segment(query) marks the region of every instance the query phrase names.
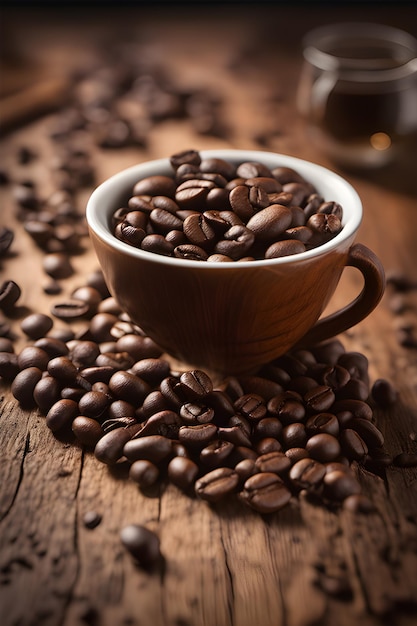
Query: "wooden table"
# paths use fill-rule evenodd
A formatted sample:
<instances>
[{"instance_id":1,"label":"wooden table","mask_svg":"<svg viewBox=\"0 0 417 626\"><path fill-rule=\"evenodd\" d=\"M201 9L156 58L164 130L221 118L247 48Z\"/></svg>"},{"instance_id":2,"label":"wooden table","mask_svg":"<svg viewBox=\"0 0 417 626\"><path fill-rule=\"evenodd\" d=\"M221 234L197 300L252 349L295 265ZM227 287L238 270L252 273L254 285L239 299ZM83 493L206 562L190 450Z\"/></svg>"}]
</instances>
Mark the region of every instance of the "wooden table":
<instances>
[{"instance_id":1,"label":"wooden table","mask_svg":"<svg viewBox=\"0 0 417 626\"><path fill-rule=\"evenodd\" d=\"M232 501L213 506L186 496L171 485L147 497L120 471L111 471L76 444L56 439L49 431L39 410L23 411L2 382L0 414L0 613L3 626L306 626L351 626L359 621L364 626L412 626L417 618L417 468L388 467L383 477L360 470L360 483L377 508L373 515L355 515L314 505L303 498L273 515L264 518ZM221 97L222 117L230 131L224 136L198 135L186 119L167 119L154 124L147 133L147 147L100 148L85 139L99 181L129 165L189 148L263 148L313 160L340 172L357 188L364 205L364 219L357 239L375 250L388 272L397 271L416 281L417 217L415 159L371 175L340 171L308 139L294 103L301 62L300 37L313 25L345 19L373 19L410 29L417 24L415 9L394 3L380 7L342 9L257 5L171 9L122 9L97 16L87 11L7 12L8 40L3 60L19 57L26 62L11 74L27 87L28 75L57 79L94 66L95 61L124 41L145 58L158 59L178 88L202 88ZM417 351L398 344L395 327L405 317L416 326L417 291L405 294L408 310L401 316L392 312L390 290L370 317L340 338L347 348L367 355L371 379L386 378L400 391L397 404L376 414L388 453L417 452ZM15 216L12 186L1 186L0 221L16 231L10 254L1 261L2 280L13 279L23 288L16 314L8 321L17 337L16 350L26 344L19 323L29 311L49 311L52 303L71 293L98 264L85 237L83 253L71 258L76 272L62 283L62 296L48 296L42 291L47 278L42 269L43 252L35 245ZM35 179L45 197L54 188L51 174L56 148L48 134L57 114L52 111L3 135L0 160L14 180ZM159 534L166 569L149 574L136 567L120 542L119 531L130 522L145 525ZM346 271L332 305L338 308L360 290L360 280L354 272ZM351 593L345 598L331 591L332 576L348 579ZM87 511L98 511L103 519L95 529L87 529L82 520ZM28 164L18 163L17 150L24 145L39 155ZM77 193L78 205L82 211L92 185ZM266 146L259 144L259 136L274 130Z\"/></svg>"}]
</instances>

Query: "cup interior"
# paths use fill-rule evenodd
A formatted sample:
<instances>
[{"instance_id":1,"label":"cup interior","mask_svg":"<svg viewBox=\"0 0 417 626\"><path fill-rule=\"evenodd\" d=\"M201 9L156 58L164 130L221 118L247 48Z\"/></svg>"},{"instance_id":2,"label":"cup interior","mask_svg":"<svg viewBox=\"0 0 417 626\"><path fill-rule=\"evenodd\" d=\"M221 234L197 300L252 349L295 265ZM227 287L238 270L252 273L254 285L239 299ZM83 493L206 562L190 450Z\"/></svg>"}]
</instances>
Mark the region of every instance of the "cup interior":
<instances>
[{"instance_id":1,"label":"cup interior","mask_svg":"<svg viewBox=\"0 0 417 626\"><path fill-rule=\"evenodd\" d=\"M278 258L239 262L239 267L251 267L265 265L280 265L300 260L310 259L337 248L356 233L362 220L362 203L357 193L347 180L327 168L299 158L264 151L223 149L224 150L200 150L201 158L219 158L237 164L248 161L260 162L272 169L281 166L292 168L313 185L326 201L335 201L341 204L343 211L342 230L336 237L316 248L291 256ZM90 197L86 209L86 217L89 228L103 241L111 247L126 255L138 258L143 258L156 263L180 265L197 268L202 271L207 271L214 264L164 256L142 250L129 245L116 238L111 231L111 217L116 210L126 202L132 194L133 185L141 179L155 174L172 175L173 170L167 157L135 165L114 175L97 187ZM232 266L236 268L236 262L215 263L215 265L225 269Z\"/></svg>"}]
</instances>

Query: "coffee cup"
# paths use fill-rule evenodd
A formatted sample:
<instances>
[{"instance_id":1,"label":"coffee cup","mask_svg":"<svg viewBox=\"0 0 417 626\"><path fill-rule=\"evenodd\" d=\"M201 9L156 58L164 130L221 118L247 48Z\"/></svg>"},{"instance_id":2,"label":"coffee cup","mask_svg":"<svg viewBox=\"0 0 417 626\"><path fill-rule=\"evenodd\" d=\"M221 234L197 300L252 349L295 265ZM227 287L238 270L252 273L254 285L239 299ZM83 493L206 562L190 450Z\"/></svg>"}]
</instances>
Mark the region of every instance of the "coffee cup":
<instances>
[{"instance_id":1,"label":"coffee cup","mask_svg":"<svg viewBox=\"0 0 417 626\"><path fill-rule=\"evenodd\" d=\"M362 204L357 192L346 180L328 169L301 159L275 153L247 150L209 150L200 152L202 158L218 158L237 164L248 161L262 163L271 169L282 166L293 169L313 185L325 200L338 202L343 208L343 228L335 237L319 246L300 253L278 258L215 263L164 256L134 247L117 239L112 230L112 217L118 208L125 205L135 184L140 180L153 175L174 175L169 158L158 159L136 165L114 175L95 189L87 204L86 215L91 239L110 292L135 323L165 351L186 367L198 367L221 374L239 374L252 372L296 346L308 346L332 337L354 326L371 313L383 295L385 280L382 264L373 252L355 240L362 218ZM365 279L363 289L355 299L340 310L320 319L335 290L346 266L356 267Z\"/></svg>"}]
</instances>

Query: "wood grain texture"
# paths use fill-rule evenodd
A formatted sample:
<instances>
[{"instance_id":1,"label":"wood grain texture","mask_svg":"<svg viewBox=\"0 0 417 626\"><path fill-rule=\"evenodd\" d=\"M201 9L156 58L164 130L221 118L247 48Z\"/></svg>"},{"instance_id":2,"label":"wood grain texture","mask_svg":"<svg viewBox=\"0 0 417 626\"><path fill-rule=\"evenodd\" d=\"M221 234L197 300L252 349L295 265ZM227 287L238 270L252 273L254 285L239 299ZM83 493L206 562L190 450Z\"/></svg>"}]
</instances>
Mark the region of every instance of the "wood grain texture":
<instances>
[{"instance_id":1,"label":"wood grain texture","mask_svg":"<svg viewBox=\"0 0 417 626\"><path fill-rule=\"evenodd\" d=\"M40 412L21 409L5 383L0 381L0 622L5 626L337 626L413 626L417 617L417 468L388 468L381 477L358 468L360 483L377 508L370 516L329 510L301 496L277 514L262 517L233 500L211 506L164 484L145 495L128 477L123 464L111 470L72 442L60 441L50 433ZM58 65L63 73L97 58L96 44L132 35L132 17L141 25L133 34L183 85L202 86L222 94L224 114L232 130L228 137L199 136L185 120L167 120L150 128L147 147L105 151L89 145L99 182L123 168L143 160L165 156L185 148L260 148L253 136L272 129L275 133L267 149L310 159L337 170L308 140L293 103L301 61L298 43L303 32L322 20L341 19L341 11L299 12L281 8L265 16L251 8L237 14L235 9L173 14L164 21L158 12L115 14L111 34L105 20L67 18L35 12L29 21L9 14L9 25L23 54L32 53L55 76ZM347 348L367 355L371 379L388 378L400 391L397 405L376 413L387 451L394 456L402 451L416 451L417 389L417 351L399 346L395 336L396 316L390 311L388 292L374 314L340 338ZM388 271L394 269L416 278L417 206L415 180L405 167L367 176L341 171L358 190L366 210L358 239L378 255ZM64 296L45 296L41 253L16 219L10 186L1 187L0 223L16 230L11 254L1 262L1 280L14 279L23 288L18 310L9 322L17 336L17 350L26 343L19 326L28 311L49 311L51 304ZM13 180L37 179L45 196L52 191L51 164L55 154L47 135L55 116L48 115L3 137L0 164L13 173ZM151 574L137 568L119 540L120 530L129 523L143 524L158 533L166 563ZM80 254L72 258L75 274L62 282L65 297L98 265L87 238ZM346 270L329 310L339 308L361 290L361 279L354 270ZM380 17L408 26L416 12L383 8ZM40 157L27 165L17 163L17 151L22 144L34 148ZM83 520L88 511L98 512L103 519L95 529L87 529ZM365 20L370 13L353 9L342 16ZM83 209L90 189L84 189L76 198ZM410 308L407 314L416 323L416 309ZM35 40L43 35L44 46L35 47ZM416 307L416 294L410 293L408 299Z\"/></svg>"}]
</instances>

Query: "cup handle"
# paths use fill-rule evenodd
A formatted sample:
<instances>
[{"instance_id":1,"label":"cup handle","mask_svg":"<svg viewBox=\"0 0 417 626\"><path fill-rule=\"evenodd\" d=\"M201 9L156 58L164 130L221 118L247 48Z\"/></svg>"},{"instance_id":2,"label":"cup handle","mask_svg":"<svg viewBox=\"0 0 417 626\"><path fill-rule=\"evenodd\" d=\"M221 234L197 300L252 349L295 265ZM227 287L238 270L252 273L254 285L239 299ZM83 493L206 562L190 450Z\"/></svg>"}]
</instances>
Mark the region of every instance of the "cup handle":
<instances>
[{"instance_id":1,"label":"cup handle","mask_svg":"<svg viewBox=\"0 0 417 626\"><path fill-rule=\"evenodd\" d=\"M346 265L359 269L364 278L364 286L357 298L343 308L318 321L298 343L298 346L310 346L335 336L354 326L370 314L380 301L384 292L386 282L384 269L380 260L371 250L362 244L357 243L350 248Z\"/></svg>"}]
</instances>

